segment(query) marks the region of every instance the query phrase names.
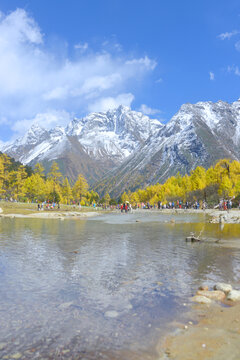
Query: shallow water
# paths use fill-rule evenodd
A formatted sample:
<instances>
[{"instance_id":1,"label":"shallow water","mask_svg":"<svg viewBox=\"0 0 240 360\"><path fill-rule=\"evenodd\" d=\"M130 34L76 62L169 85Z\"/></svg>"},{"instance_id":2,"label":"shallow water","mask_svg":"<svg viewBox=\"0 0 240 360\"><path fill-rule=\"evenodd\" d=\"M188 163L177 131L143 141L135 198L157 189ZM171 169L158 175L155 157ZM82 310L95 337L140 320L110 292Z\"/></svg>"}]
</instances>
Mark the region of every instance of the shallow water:
<instances>
[{"instance_id":1,"label":"shallow water","mask_svg":"<svg viewBox=\"0 0 240 360\"><path fill-rule=\"evenodd\" d=\"M222 244L240 242L240 225L226 225L221 229L219 225L206 223L203 215L195 214L165 215L146 211L133 214L110 214L84 221L80 220L0 219L0 344L0 358L18 356L22 359L152 359L156 358L154 347L157 342L171 327L171 322L175 319L181 319L189 308L189 298L203 282L212 285L217 281L230 282L238 289L240 285L240 251L237 247L223 248ZM206 243L189 244L185 242L185 238L192 230L197 234L202 231L202 235L207 239Z\"/></svg>"}]
</instances>

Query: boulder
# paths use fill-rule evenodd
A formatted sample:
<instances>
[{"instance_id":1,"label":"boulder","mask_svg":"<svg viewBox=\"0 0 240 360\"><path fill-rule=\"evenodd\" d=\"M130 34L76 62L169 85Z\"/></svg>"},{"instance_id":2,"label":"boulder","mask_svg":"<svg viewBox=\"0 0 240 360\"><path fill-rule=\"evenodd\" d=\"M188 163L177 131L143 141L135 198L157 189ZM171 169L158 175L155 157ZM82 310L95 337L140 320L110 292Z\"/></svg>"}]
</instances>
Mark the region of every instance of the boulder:
<instances>
[{"instance_id":1,"label":"boulder","mask_svg":"<svg viewBox=\"0 0 240 360\"><path fill-rule=\"evenodd\" d=\"M228 293L227 298L227 300L234 301L240 301L240 291L236 290L232 290Z\"/></svg>"},{"instance_id":2,"label":"boulder","mask_svg":"<svg viewBox=\"0 0 240 360\"><path fill-rule=\"evenodd\" d=\"M197 291L196 295L204 296L212 300L221 301L223 301L225 298L225 293L222 291L217 290L215 291L208 291L200 290L198 291Z\"/></svg>"},{"instance_id":3,"label":"boulder","mask_svg":"<svg viewBox=\"0 0 240 360\"><path fill-rule=\"evenodd\" d=\"M210 304L212 302L211 299L208 298L204 296L197 295L193 297L192 296L191 301L201 304Z\"/></svg>"},{"instance_id":4,"label":"boulder","mask_svg":"<svg viewBox=\"0 0 240 360\"><path fill-rule=\"evenodd\" d=\"M0 209L0 213L4 212L3 211L1 207Z\"/></svg>"},{"instance_id":5,"label":"boulder","mask_svg":"<svg viewBox=\"0 0 240 360\"><path fill-rule=\"evenodd\" d=\"M218 283L214 285L214 290L217 290L222 291L226 294L228 294L231 290L232 292L232 286L230 284L222 283Z\"/></svg>"}]
</instances>

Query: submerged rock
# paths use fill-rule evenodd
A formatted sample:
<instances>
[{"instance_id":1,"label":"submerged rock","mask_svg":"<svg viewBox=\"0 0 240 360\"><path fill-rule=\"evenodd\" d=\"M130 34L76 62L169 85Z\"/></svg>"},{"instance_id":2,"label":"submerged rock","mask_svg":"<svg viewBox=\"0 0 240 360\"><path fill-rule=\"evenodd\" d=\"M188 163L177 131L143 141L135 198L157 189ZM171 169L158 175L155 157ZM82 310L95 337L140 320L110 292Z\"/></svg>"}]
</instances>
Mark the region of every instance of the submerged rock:
<instances>
[{"instance_id":1,"label":"submerged rock","mask_svg":"<svg viewBox=\"0 0 240 360\"><path fill-rule=\"evenodd\" d=\"M225 299L225 293L222 291L217 290L211 291L198 290L196 295L204 296L212 300L221 301Z\"/></svg>"},{"instance_id":2,"label":"submerged rock","mask_svg":"<svg viewBox=\"0 0 240 360\"><path fill-rule=\"evenodd\" d=\"M226 294L228 294L231 290L232 292L232 286L230 284L222 283L218 283L214 285L214 290L217 290L222 291Z\"/></svg>"},{"instance_id":3,"label":"submerged rock","mask_svg":"<svg viewBox=\"0 0 240 360\"><path fill-rule=\"evenodd\" d=\"M211 304L212 301L210 301L212 300L204 296L198 295L197 295L193 297L192 296L191 301L201 304Z\"/></svg>"},{"instance_id":4,"label":"submerged rock","mask_svg":"<svg viewBox=\"0 0 240 360\"><path fill-rule=\"evenodd\" d=\"M234 301L240 301L240 291L236 290L232 290L228 293L227 298L227 300Z\"/></svg>"},{"instance_id":5,"label":"submerged rock","mask_svg":"<svg viewBox=\"0 0 240 360\"><path fill-rule=\"evenodd\" d=\"M69 302L63 303L59 305L59 309L63 310L68 309L72 304L73 306L73 301Z\"/></svg>"},{"instance_id":6,"label":"submerged rock","mask_svg":"<svg viewBox=\"0 0 240 360\"><path fill-rule=\"evenodd\" d=\"M0 351L4 350L7 345L7 343L0 343Z\"/></svg>"},{"instance_id":7,"label":"submerged rock","mask_svg":"<svg viewBox=\"0 0 240 360\"><path fill-rule=\"evenodd\" d=\"M111 318L115 318L119 316L119 313L117 311L111 310L113 311L109 311L105 312L104 316L105 315L107 317Z\"/></svg>"},{"instance_id":8,"label":"submerged rock","mask_svg":"<svg viewBox=\"0 0 240 360\"><path fill-rule=\"evenodd\" d=\"M23 356L22 355L19 351L18 353L16 353L12 355L11 356L12 359L19 359Z\"/></svg>"}]
</instances>

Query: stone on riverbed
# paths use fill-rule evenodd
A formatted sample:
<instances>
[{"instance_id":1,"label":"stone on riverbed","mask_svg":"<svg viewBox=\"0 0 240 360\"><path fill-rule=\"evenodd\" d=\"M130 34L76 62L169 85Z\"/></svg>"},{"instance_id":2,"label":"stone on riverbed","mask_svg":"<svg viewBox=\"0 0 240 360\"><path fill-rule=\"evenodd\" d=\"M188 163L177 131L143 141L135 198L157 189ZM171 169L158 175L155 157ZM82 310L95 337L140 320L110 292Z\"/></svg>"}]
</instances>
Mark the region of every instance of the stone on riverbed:
<instances>
[{"instance_id":1,"label":"stone on riverbed","mask_svg":"<svg viewBox=\"0 0 240 360\"><path fill-rule=\"evenodd\" d=\"M19 352L16 353L12 355L11 356L12 359L20 359L22 356L23 355Z\"/></svg>"},{"instance_id":2,"label":"stone on riverbed","mask_svg":"<svg viewBox=\"0 0 240 360\"><path fill-rule=\"evenodd\" d=\"M209 290L207 289L209 289L207 285L201 285L198 290L207 291Z\"/></svg>"},{"instance_id":3,"label":"stone on riverbed","mask_svg":"<svg viewBox=\"0 0 240 360\"><path fill-rule=\"evenodd\" d=\"M198 291L197 291L196 295L204 296L212 300L221 301L223 301L225 298L225 293L222 291L217 290L213 291L208 291L200 290Z\"/></svg>"},{"instance_id":4,"label":"stone on riverbed","mask_svg":"<svg viewBox=\"0 0 240 360\"><path fill-rule=\"evenodd\" d=\"M210 301L212 300L204 296L197 295L193 297L192 296L191 301L201 304L211 304L212 301Z\"/></svg>"},{"instance_id":5,"label":"stone on riverbed","mask_svg":"<svg viewBox=\"0 0 240 360\"><path fill-rule=\"evenodd\" d=\"M228 293L227 298L227 300L234 301L240 301L240 291L236 290L232 290Z\"/></svg>"},{"instance_id":6,"label":"stone on riverbed","mask_svg":"<svg viewBox=\"0 0 240 360\"><path fill-rule=\"evenodd\" d=\"M230 284L222 283L216 283L214 286L214 290L217 290L222 291L226 294L228 294L231 290L232 292L232 286Z\"/></svg>"},{"instance_id":7,"label":"stone on riverbed","mask_svg":"<svg viewBox=\"0 0 240 360\"><path fill-rule=\"evenodd\" d=\"M0 343L0 351L4 350L7 345L7 343Z\"/></svg>"},{"instance_id":8,"label":"stone on riverbed","mask_svg":"<svg viewBox=\"0 0 240 360\"><path fill-rule=\"evenodd\" d=\"M105 312L105 316L111 318L115 318L119 316L119 313L117 311L111 310L113 311L109 311Z\"/></svg>"}]
</instances>

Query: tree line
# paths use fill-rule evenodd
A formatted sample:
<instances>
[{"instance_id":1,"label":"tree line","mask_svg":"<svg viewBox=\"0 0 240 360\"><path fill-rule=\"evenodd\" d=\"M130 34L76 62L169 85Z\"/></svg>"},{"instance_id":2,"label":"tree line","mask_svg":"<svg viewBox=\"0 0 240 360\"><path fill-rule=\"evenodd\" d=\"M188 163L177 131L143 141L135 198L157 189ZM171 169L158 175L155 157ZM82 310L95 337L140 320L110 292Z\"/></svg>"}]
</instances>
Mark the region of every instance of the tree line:
<instances>
[{"instance_id":1,"label":"tree line","mask_svg":"<svg viewBox=\"0 0 240 360\"><path fill-rule=\"evenodd\" d=\"M149 202L150 205L157 204L160 200L163 204L172 201L181 200L185 202L203 201L207 202L210 206L218 204L221 199L233 199L237 206L240 200L240 162L235 160L221 159L215 165L207 169L201 166L196 167L190 174L181 176L179 173L175 176L168 178L165 183L161 184L158 183L154 185L149 186L144 189L139 189L134 192L124 192L121 198L121 202L130 201L132 204Z\"/></svg>"},{"instance_id":2,"label":"tree line","mask_svg":"<svg viewBox=\"0 0 240 360\"><path fill-rule=\"evenodd\" d=\"M71 186L67 177L64 178L59 169L58 164L54 161L50 169L49 173L45 176L45 170L42 164L38 163L35 165L34 169L16 162L6 154L0 154L0 198L4 199L28 202L42 202L46 201L66 204L77 203L83 205L87 205L99 202L99 197L98 193L89 190L89 186L83 175L79 174L79 175L75 183Z\"/></svg>"},{"instance_id":3,"label":"tree line","mask_svg":"<svg viewBox=\"0 0 240 360\"><path fill-rule=\"evenodd\" d=\"M159 183L149 186L144 189L139 189L134 192L128 191L123 193L118 200L112 199L107 192L101 200L98 193L92 190L89 190L89 186L84 176L81 173L74 184L70 184L67 177L63 177L59 169L58 165L54 160L48 174L45 174L45 170L42 164L37 163L33 170L30 166L25 166L11 158L8 155L0 153L0 198L5 199L12 199L25 202L42 202L46 201L66 204L77 203L84 205L89 205L93 203L98 203L114 205L128 201L134 205L141 203L148 203L153 206L160 200L163 204L172 201L180 200L189 202L198 201L206 201L210 206L215 205L222 199L232 199L236 202L240 202L240 161L224 159L220 160L213 166L207 169L201 166L196 167L190 174L182 175L178 174L167 179L165 183L161 184Z\"/></svg>"}]
</instances>

